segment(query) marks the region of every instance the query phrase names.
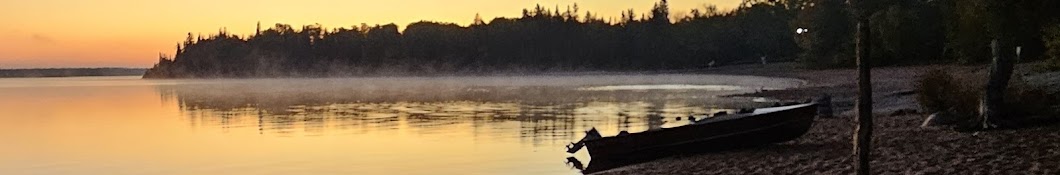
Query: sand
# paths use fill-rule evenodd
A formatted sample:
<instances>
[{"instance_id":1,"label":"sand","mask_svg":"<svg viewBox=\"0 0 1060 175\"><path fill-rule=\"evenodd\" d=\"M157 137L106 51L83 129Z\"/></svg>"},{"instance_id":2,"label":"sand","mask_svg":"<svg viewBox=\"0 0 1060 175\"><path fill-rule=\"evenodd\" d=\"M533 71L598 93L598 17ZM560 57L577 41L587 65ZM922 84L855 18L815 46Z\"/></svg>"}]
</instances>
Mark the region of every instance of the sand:
<instances>
[{"instance_id":1,"label":"sand","mask_svg":"<svg viewBox=\"0 0 1060 175\"><path fill-rule=\"evenodd\" d=\"M985 67L959 66L916 66L880 68L873 70L875 129L871 166L873 174L1060 174L1060 125L1052 125L1030 128L969 133L956 132L949 129L919 127L927 114L913 113L896 113L896 111L914 111L918 109L912 83L918 75L932 69L943 68L970 75L981 75ZM853 105L856 99L856 71L851 69L825 70L809 70L796 68L794 64L777 64L766 66L737 66L705 71L704 73L768 76L798 78L811 82L807 86L793 89L745 94L739 96L757 96L793 100L807 99L825 93L832 95L838 116L831 118L819 118L809 133L795 140L783 143L714 153L670 157L609 170L596 174L850 174L854 172L852 161Z\"/></svg>"}]
</instances>

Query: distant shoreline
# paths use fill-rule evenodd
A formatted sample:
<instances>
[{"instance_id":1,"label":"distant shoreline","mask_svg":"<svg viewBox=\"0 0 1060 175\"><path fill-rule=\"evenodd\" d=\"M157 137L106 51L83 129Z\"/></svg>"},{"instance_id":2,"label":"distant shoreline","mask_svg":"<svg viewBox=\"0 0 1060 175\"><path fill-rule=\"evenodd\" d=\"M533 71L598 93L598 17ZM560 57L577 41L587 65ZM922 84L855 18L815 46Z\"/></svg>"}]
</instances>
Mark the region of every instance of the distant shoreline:
<instances>
[{"instance_id":1,"label":"distant shoreline","mask_svg":"<svg viewBox=\"0 0 1060 175\"><path fill-rule=\"evenodd\" d=\"M0 69L0 78L33 78L56 77L68 77L91 76L142 76L146 71L146 69L140 68L34 68L32 69Z\"/></svg>"},{"instance_id":2,"label":"distant shoreline","mask_svg":"<svg viewBox=\"0 0 1060 175\"><path fill-rule=\"evenodd\" d=\"M687 68L675 69L641 70L596 70L592 69L576 70L549 70L533 71L520 69L514 70L478 71L432 72L434 73L416 72L380 72L357 74L339 74L317 75L300 75L296 74L288 75L276 75L266 76L262 75L248 76L214 76L162 77L151 75L149 68L143 75L142 79L273 79L277 78L281 79L294 78L364 78L387 77L455 77L478 76L569 76L592 75L646 75L669 74L712 74L741 75L739 74L726 73L733 68L744 68L761 66L757 63L735 63L728 65L713 67ZM777 62L772 64L789 65L798 65L793 60L777 60Z\"/></svg>"}]
</instances>

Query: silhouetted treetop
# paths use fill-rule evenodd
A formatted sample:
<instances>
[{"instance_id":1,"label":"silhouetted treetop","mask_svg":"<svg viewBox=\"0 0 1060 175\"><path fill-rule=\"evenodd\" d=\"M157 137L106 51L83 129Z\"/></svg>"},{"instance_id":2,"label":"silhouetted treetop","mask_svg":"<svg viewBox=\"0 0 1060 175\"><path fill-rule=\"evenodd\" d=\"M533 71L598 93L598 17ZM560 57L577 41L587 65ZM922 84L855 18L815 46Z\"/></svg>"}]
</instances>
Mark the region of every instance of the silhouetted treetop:
<instances>
[{"instance_id":1,"label":"silhouetted treetop","mask_svg":"<svg viewBox=\"0 0 1060 175\"><path fill-rule=\"evenodd\" d=\"M486 20L475 14L473 23L467 26L441 22L420 21L408 25L402 31L394 24L341 28L326 28L318 24L295 27L281 23L263 30L260 25L253 36L243 37L230 34L222 28L216 35L206 36L188 34L187 40L177 45L175 57L161 56L158 64L144 75L149 78L258 77L298 77L510 73L529 73L551 71L625 71L698 69L707 67L710 62L720 65L758 62L761 56L773 61L796 60L810 67L837 67L853 65L853 17L846 0L745 0L738 8L726 11L707 5L676 16L671 20L671 11L667 0L656 2L649 13L639 14L630 9L622 12L618 18L605 19L589 11L582 13L577 5L549 8L540 5L524 10L519 18L497 18ZM979 62L986 60L987 30L1012 29L1019 36L1013 36L1024 48L1025 57L1036 58L1045 50L1043 40L1044 26L1056 26L1056 1L1040 0L999 1L995 0L939 0L935 1L898 0L874 5L870 23L873 34L873 59L878 65L927 63L948 61ZM977 16L985 13L984 4L1011 12L1004 20L1016 20L1000 24Z\"/></svg>"},{"instance_id":2,"label":"silhouetted treetop","mask_svg":"<svg viewBox=\"0 0 1060 175\"><path fill-rule=\"evenodd\" d=\"M637 14L630 10L625 12L620 20L606 20L587 10L583 16L577 4L564 7L548 8L538 5L531 9L524 9L520 18L497 18L487 21L476 14L473 23L467 26L439 22L421 21L410 24L402 31L394 24L329 29L317 24L298 28L282 23L263 30L260 25L254 35L244 38L229 34L223 28L217 34L193 40L190 32L187 40L179 45L174 59L164 57L144 76L150 78L255 77L299 77L385 75L410 75L499 72L517 73L521 72L610 70L615 71L644 70L693 69L706 67L707 63L729 64L752 61L760 55L767 55L779 59L793 59L797 50L788 21L793 13L773 13L790 9L768 5L749 7L723 12L715 8L697 9L687 18L671 22L668 2L664 0L655 4L649 14Z\"/></svg>"}]
</instances>

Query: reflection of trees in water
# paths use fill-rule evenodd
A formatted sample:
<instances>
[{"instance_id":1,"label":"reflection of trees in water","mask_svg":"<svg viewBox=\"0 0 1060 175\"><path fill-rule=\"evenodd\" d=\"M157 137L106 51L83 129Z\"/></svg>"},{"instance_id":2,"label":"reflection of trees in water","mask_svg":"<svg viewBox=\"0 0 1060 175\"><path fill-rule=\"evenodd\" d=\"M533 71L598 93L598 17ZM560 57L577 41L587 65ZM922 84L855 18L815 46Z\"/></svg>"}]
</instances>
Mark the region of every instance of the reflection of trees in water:
<instances>
[{"instance_id":1,"label":"reflection of trees in water","mask_svg":"<svg viewBox=\"0 0 1060 175\"><path fill-rule=\"evenodd\" d=\"M528 140L535 145L540 145L547 141L551 145L560 144L564 144L569 140L573 140L575 129L574 125L576 124L574 113L574 109L583 105L575 104L566 104L568 105L546 106L523 106L520 115L516 119L520 125L520 136L521 140Z\"/></svg>"},{"instance_id":2,"label":"reflection of trees in water","mask_svg":"<svg viewBox=\"0 0 1060 175\"><path fill-rule=\"evenodd\" d=\"M477 139L516 139L536 145L549 145L564 144L581 136L582 131L598 126L602 131L614 133L623 130L634 132L677 124L673 119L691 114L705 114L714 112L708 108L727 101L710 98L702 99L690 98L695 92L644 92L576 91L569 88L530 87L518 89L506 89L499 87L476 88L477 90L455 90L448 88L400 90L356 89L301 90L280 88L263 89L253 86L159 86L158 90L163 99L173 98L192 127L219 127L224 131L255 128L259 134L286 136L300 135L354 134L392 130L404 130L424 135L449 134L456 132L470 133Z\"/></svg>"}]
</instances>

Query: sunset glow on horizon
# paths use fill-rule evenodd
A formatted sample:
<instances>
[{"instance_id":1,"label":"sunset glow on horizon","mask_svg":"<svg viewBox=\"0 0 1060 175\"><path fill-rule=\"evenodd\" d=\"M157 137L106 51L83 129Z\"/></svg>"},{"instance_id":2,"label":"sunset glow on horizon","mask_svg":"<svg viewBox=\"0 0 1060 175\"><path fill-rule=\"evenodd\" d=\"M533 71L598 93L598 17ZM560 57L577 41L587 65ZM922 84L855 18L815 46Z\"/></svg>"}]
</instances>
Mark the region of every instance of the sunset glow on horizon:
<instances>
[{"instance_id":1,"label":"sunset glow on horizon","mask_svg":"<svg viewBox=\"0 0 1060 175\"><path fill-rule=\"evenodd\" d=\"M335 1L317 0L295 1L253 1L249 0L215 1L200 0L168 1L105 0L93 1L64 0L41 0L37 1L0 1L0 19L4 19L4 25L0 27L0 62L0 68L103 67L127 67L146 68L155 63L159 53L172 54L178 42L182 42L188 33L207 35L217 33L219 29L224 28L231 33L243 36L253 34L259 21L265 29L279 23L299 26L319 23L328 29L355 26L393 23L403 27L412 22L421 21L449 22L464 25L471 23L477 13L487 22L496 17L520 17L522 9L532 8L539 3L542 7L566 9L568 5L577 4L582 17L587 10L606 19L618 16L624 10L633 8L637 14L646 13L657 0L543 0L521 1L459 0L441 1L437 0L401 1ZM694 8L700 8L708 4L717 5L719 9L731 9L739 4L741 0L705 0L691 1L671 0L670 5L671 13L687 13Z\"/></svg>"}]
</instances>

